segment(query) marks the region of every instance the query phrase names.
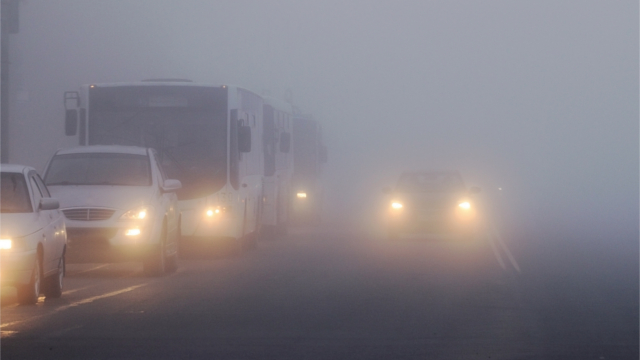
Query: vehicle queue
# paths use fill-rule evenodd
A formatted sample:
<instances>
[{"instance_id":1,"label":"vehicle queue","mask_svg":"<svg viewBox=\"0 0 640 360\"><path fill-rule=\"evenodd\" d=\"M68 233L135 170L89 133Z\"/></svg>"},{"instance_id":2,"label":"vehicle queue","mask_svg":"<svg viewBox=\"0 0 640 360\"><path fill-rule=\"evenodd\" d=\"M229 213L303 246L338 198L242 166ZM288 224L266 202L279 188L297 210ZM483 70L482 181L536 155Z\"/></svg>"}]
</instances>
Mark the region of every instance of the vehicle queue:
<instances>
[{"instance_id":1,"label":"vehicle queue","mask_svg":"<svg viewBox=\"0 0 640 360\"><path fill-rule=\"evenodd\" d=\"M47 164L43 180L32 167L2 164L2 217L0 246L2 286L16 286L19 304L35 304L41 292L47 297L61 296L66 263L140 261L147 276L159 276L177 270L179 248L196 243L229 245L237 254L253 247L260 236L281 236L295 217L292 200L301 201L290 181L295 171L294 154L310 151L295 142L296 136L309 137L300 130L296 133L293 107L286 102L261 96L244 88L224 85L202 85L183 80L163 79L130 83L84 85L79 91L65 92L65 134L78 137L78 147L57 151ZM319 133L315 133L313 156L319 168L326 151Z\"/></svg>"}]
</instances>

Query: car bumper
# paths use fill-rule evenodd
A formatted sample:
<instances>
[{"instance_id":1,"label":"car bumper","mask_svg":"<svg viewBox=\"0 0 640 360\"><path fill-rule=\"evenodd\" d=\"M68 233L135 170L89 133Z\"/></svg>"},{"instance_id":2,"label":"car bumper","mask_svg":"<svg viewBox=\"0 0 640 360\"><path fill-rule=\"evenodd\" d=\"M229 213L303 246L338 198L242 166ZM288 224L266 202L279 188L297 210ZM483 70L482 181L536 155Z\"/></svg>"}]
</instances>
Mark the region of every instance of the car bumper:
<instances>
[{"instance_id":1,"label":"car bumper","mask_svg":"<svg viewBox=\"0 0 640 360\"><path fill-rule=\"evenodd\" d=\"M395 216L390 218L388 225L391 230L397 232L420 233L467 233L476 231L478 226L478 218L474 215L468 215L461 216L457 214L414 214L416 215Z\"/></svg>"},{"instance_id":2,"label":"car bumper","mask_svg":"<svg viewBox=\"0 0 640 360\"><path fill-rule=\"evenodd\" d=\"M204 211L198 211L191 209L183 209L181 214L182 220L181 228L183 237L189 237L205 239L211 239L232 238L237 237L240 228L238 222L239 218L233 213L228 213L214 214L211 216L206 216Z\"/></svg>"},{"instance_id":3,"label":"car bumper","mask_svg":"<svg viewBox=\"0 0 640 360\"><path fill-rule=\"evenodd\" d=\"M3 253L0 259L0 281L2 286L9 286L24 285L30 282L35 260L36 260L36 253L35 249L30 251L15 252L10 254Z\"/></svg>"},{"instance_id":4,"label":"car bumper","mask_svg":"<svg viewBox=\"0 0 640 360\"><path fill-rule=\"evenodd\" d=\"M154 242L154 237L150 228L144 227L139 228L141 234L135 235L128 235L127 232L135 227L128 226L112 227L71 227L67 225L67 261L70 263L135 261L143 259L151 252L158 247L157 236Z\"/></svg>"}]
</instances>

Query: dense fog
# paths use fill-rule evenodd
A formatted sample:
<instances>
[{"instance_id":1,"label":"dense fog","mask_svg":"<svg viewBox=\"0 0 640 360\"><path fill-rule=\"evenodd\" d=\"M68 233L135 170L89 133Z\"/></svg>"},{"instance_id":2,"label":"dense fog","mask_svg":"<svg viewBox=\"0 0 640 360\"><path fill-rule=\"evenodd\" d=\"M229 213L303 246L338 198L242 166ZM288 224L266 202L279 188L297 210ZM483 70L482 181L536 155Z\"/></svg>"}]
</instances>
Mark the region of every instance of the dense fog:
<instances>
[{"instance_id":1,"label":"dense fog","mask_svg":"<svg viewBox=\"0 0 640 360\"><path fill-rule=\"evenodd\" d=\"M382 196L381 187L392 185L400 172L406 169L459 169L470 185L482 186L484 197L500 197L513 223L522 229L595 235L592 239L609 243L638 239L638 1L596 1L346 1L72 0L21 0L19 33L11 36L11 88L10 162L32 165L41 171L55 149L75 145L78 139L64 137L63 92L88 83L137 81L148 78L187 78L200 83L234 84L282 99L289 88L295 105L322 122L330 157L324 172L327 220L363 220Z\"/></svg>"}]
</instances>

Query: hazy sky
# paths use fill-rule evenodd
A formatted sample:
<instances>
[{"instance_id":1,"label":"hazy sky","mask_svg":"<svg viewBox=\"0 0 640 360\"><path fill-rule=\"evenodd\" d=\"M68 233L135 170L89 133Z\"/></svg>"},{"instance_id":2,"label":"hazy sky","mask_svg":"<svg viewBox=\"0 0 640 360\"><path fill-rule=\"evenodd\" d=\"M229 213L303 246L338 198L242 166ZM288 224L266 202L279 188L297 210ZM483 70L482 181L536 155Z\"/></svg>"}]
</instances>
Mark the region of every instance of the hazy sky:
<instances>
[{"instance_id":1,"label":"hazy sky","mask_svg":"<svg viewBox=\"0 0 640 360\"><path fill-rule=\"evenodd\" d=\"M638 98L638 1L292 1L126 0L22 0L20 34L12 36L13 93L11 162L27 163L41 169L54 149L75 144L63 135L62 93L85 83L140 80L145 78L180 77L206 83L231 83L282 98L285 89L292 89L295 103L306 112L312 112L324 125L330 160L326 172L328 205L354 214L380 196L381 187L392 184L402 169L459 168L471 183L480 185L489 193L499 185L528 222L572 228L585 224L584 229L638 231Z\"/></svg>"}]
</instances>

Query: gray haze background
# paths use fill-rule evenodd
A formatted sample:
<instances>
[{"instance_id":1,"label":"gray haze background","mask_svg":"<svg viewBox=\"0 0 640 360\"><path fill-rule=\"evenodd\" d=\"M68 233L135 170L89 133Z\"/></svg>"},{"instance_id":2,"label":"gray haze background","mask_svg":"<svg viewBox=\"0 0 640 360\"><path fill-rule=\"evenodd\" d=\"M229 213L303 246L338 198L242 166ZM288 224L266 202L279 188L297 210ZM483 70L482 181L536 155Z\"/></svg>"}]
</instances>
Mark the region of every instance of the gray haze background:
<instances>
[{"instance_id":1,"label":"gray haze background","mask_svg":"<svg viewBox=\"0 0 640 360\"><path fill-rule=\"evenodd\" d=\"M381 196L380 188L392 184L401 170L417 168L460 168L470 184L482 186L486 197L493 196L499 186L506 210L523 230L592 234L607 244L624 239L638 241L638 1L347 1L69 0L22 0L20 34L12 35L11 162L30 164L41 170L54 150L77 143L63 135L63 92L87 83L129 81L162 77L188 78L198 82L235 84L282 98L286 89L292 89L295 104L323 122L330 156L325 175L328 219L364 219Z\"/></svg>"}]
</instances>

